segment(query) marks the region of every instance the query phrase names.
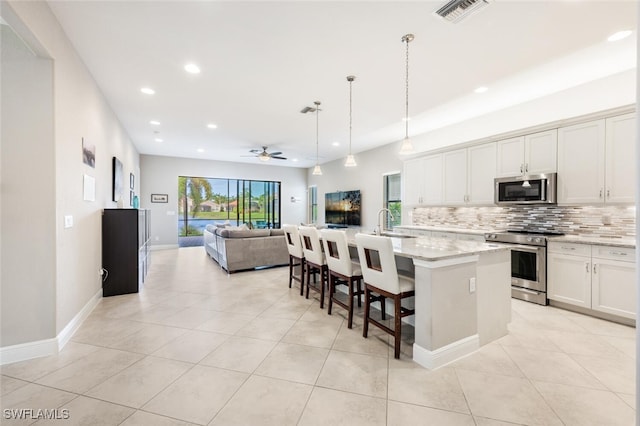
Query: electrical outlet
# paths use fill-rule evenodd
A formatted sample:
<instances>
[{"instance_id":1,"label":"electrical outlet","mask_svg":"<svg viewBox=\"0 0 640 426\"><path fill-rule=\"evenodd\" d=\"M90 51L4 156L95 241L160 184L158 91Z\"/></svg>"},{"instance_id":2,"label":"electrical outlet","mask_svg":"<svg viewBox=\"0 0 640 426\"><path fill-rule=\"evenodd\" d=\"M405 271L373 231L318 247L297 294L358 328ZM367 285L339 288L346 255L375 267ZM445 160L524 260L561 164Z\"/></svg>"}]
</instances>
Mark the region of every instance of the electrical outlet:
<instances>
[{"instance_id":1,"label":"electrical outlet","mask_svg":"<svg viewBox=\"0 0 640 426\"><path fill-rule=\"evenodd\" d=\"M65 215L64 218L64 228L69 228L73 227L73 216L71 215Z\"/></svg>"},{"instance_id":2,"label":"electrical outlet","mask_svg":"<svg viewBox=\"0 0 640 426\"><path fill-rule=\"evenodd\" d=\"M470 293L474 293L476 290L476 279L477 278L473 277L469 279L469 291Z\"/></svg>"}]
</instances>

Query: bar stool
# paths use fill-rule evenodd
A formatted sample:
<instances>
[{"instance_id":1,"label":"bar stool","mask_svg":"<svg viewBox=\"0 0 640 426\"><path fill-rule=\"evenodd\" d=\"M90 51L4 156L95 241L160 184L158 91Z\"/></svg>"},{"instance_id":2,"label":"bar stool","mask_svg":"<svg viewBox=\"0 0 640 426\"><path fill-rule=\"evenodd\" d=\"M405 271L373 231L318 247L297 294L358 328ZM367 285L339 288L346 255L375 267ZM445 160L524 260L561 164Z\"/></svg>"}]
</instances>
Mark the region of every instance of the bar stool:
<instances>
[{"instance_id":1,"label":"bar stool","mask_svg":"<svg viewBox=\"0 0 640 426\"><path fill-rule=\"evenodd\" d=\"M401 307L401 300L415 295L415 279L398 275L392 243L390 238L363 234L356 234L356 240L365 286L365 307L363 337L367 338L369 322L388 333L394 336L394 357L398 360L400 355L401 319L409 315L413 315L416 311ZM375 293L384 297L392 298L394 302L394 330L370 317L370 305L374 298L371 293Z\"/></svg>"},{"instance_id":2,"label":"bar stool","mask_svg":"<svg viewBox=\"0 0 640 426\"><path fill-rule=\"evenodd\" d=\"M361 285L363 278L359 262L352 260L349 251L346 234L344 231L323 229L320 232L329 271L329 285L328 314L331 315L333 302L342 307L348 311L348 328L352 329L354 305L353 307L354 297L357 297L358 306L361 307L361 300L360 296L363 292ZM335 297L336 285L346 285L348 288L348 303L346 304ZM357 289L353 288L357 285Z\"/></svg>"},{"instance_id":3,"label":"bar stool","mask_svg":"<svg viewBox=\"0 0 640 426\"><path fill-rule=\"evenodd\" d=\"M306 279L306 298L308 298L310 288L320 293L320 308L324 308L325 283L328 283L328 268L325 255L323 252L318 230L314 227L300 226L299 231L302 242L302 247L305 259ZM310 287L310 274L316 272L320 273L320 288Z\"/></svg>"},{"instance_id":4,"label":"bar stool","mask_svg":"<svg viewBox=\"0 0 640 426\"><path fill-rule=\"evenodd\" d=\"M299 234L297 226L293 225L283 225L282 228L283 229L289 255L289 288L291 288L293 280L300 282L300 294L302 297L304 290L305 257L302 248L301 238ZM300 265L300 276L296 276L294 272L294 268Z\"/></svg>"}]
</instances>

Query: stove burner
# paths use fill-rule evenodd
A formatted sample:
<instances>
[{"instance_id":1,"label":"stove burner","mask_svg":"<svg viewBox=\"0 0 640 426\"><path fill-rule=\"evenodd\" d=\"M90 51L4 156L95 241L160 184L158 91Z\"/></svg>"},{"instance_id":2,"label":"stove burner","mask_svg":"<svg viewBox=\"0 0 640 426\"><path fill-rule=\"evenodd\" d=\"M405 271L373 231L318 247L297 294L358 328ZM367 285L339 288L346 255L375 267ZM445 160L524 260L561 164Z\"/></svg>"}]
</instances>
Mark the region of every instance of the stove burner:
<instances>
[{"instance_id":1,"label":"stove burner","mask_svg":"<svg viewBox=\"0 0 640 426\"><path fill-rule=\"evenodd\" d=\"M531 235L552 236L561 236L565 233L550 231L527 230L507 230L508 233L516 234Z\"/></svg>"}]
</instances>

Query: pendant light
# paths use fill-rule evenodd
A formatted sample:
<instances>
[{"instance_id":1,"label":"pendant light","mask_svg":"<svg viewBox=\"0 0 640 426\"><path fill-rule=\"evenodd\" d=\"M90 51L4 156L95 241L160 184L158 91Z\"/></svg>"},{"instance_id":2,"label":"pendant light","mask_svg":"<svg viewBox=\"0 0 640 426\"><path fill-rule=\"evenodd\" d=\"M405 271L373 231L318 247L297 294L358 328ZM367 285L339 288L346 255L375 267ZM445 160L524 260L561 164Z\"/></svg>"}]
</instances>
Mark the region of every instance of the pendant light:
<instances>
[{"instance_id":1,"label":"pendant light","mask_svg":"<svg viewBox=\"0 0 640 426\"><path fill-rule=\"evenodd\" d=\"M408 135L409 111L409 44L414 38L414 34L407 34L402 37L402 41L406 46L406 68L405 91L405 137L402 142L400 150L400 155L407 155L413 153L414 151L413 145Z\"/></svg>"},{"instance_id":2,"label":"pendant light","mask_svg":"<svg viewBox=\"0 0 640 426\"><path fill-rule=\"evenodd\" d=\"M353 167L357 166L357 164L351 150L352 148L352 84L356 77L352 75L346 77L349 84L349 153L346 159L344 166L347 167Z\"/></svg>"},{"instance_id":3,"label":"pendant light","mask_svg":"<svg viewBox=\"0 0 640 426\"><path fill-rule=\"evenodd\" d=\"M316 106L316 164L313 170L312 174L315 175L322 175L322 171L320 166L319 163L319 118L320 104L322 104L318 101L313 102Z\"/></svg>"}]
</instances>

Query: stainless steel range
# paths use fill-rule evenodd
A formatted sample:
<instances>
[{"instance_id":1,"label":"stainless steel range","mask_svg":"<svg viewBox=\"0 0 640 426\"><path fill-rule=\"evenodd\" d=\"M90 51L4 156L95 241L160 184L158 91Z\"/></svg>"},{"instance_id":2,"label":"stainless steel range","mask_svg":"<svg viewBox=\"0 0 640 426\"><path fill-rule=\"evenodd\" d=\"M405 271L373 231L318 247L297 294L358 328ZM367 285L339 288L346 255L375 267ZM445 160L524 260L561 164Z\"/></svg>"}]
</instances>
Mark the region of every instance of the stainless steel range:
<instances>
[{"instance_id":1,"label":"stainless steel range","mask_svg":"<svg viewBox=\"0 0 640 426\"><path fill-rule=\"evenodd\" d=\"M546 256L547 236L557 236L563 234L523 231L509 231L501 233L493 233L485 234L485 241L502 243L511 245L511 269L512 297L523 300L547 306L546 283Z\"/></svg>"}]
</instances>

